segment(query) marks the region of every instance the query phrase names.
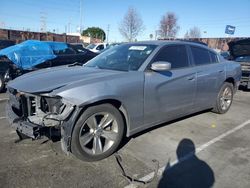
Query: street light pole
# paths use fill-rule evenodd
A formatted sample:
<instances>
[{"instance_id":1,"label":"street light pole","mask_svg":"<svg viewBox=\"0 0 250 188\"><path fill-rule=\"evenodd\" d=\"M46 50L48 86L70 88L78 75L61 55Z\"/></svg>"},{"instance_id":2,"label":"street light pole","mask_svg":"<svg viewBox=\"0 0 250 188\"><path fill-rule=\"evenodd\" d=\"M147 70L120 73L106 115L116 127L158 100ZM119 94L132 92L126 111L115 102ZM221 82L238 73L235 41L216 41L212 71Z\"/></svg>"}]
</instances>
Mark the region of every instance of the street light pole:
<instances>
[{"instance_id":1,"label":"street light pole","mask_svg":"<svg viewBox=\"0 0 250 188\"><path fill-rule=\"evenodd\" d=\"M80 22L79 31L81 35L82 29L82 15L83 17L82 12L83 0L80 0Z\"/></svg>"},{"instance_id":2,"label":"street light pole","mask_svg":"<svg viewBox=\"0 0 250 188\"><path fill-rule=\"evenodd\" d=\"M110 42L108 41L109 39L109 33L110 25L108 23L107 30L106 43Z\"/></svg>"}]
</instances>

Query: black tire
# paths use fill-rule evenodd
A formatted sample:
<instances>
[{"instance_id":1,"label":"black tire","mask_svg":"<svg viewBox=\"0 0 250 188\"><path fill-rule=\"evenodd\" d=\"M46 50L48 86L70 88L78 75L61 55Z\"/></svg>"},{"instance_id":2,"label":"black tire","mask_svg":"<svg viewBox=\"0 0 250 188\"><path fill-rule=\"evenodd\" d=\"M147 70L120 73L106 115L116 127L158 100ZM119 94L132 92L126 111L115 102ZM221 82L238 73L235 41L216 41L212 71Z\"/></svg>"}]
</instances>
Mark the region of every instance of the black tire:
<instances>
[{"instance_id":1,"label":"black tire","mask_svg":"<svg viewBox=\"0 0 250 188\"><path fill-rule=\"evenodd\" d=\"M226 82L222 85L222 86L217 97L215 107L211 110L214 112L219 114L223 114L227 112L229 110L233 100L234 90L233 84ZM223 97L223 93L227 91L226 90L231 94L227 96L227 100L225 96L225 100ZM224 101L226 105L227 106L223 106L223 101L222 103L223 99Z\"/></svg>"},{"instance_id":2,"label":"black tire","mask_svg":"<svg viewBox=\"0 0 250 188\"><path fill-rule=\"evenodd\" d=\"M2 75L0 75L0 92L3 92L5 88L5 84L4 79Z\"/></svg>"},{"instance_id":3,"label":"black tire","mask_svg":"<svg viewBox=\"0 0 250 188\"><path fill-rule=\"evenodd\" d=\"M113 105L109 104L102 104L100 105L92 106L85 110L78 120L73 130L71 144L71 151L75 156L81 160L86 161L97 161L105 158L109 156L115 152L119 145L123 137L124 129L124 122L121 114L118 109L116 109ZM116 136L111 139L102 137L108 133L107 132L111 135L110 133ZM90 141L86 142L86 136L87 134L92 136L93 138L90 140L90 136L88 139ZM92 130L90 124L95 124L97 128ZM100 148L104 151L102 153L98 148L98 153L96 152L98 143ZM100 131L98 136L98 131L99 127L105 127L106 124L107 126ZM109 125L108 122L112 119L114 119ZM89 119L93 119L94 116L95 123ZM80 138L82 138L81 144L80 142ZM97 140L99 136L99 143ZM107 120L108 118L109 116L110 120ZM102 113L104 114L102 118ZM100 117L98 121L99 115ZM103 118L107 118L104 120ZM82 140L85 139L85 141Z\"/></svg>"}]
</instances>

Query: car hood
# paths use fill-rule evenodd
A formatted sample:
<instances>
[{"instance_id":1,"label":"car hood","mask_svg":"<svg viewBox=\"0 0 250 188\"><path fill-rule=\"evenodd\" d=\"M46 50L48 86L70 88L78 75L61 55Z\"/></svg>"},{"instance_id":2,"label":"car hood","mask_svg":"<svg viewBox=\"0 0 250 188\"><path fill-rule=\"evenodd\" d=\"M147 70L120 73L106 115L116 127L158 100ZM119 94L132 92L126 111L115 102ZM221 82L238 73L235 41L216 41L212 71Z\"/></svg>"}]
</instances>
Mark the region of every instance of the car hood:
<instances>
[{"instance_id":1,"label":"car hood","mask_svg":"<svg viewBox=\"0 0 250 188\"><path fill-rule=\"evenodd\" d=\"M19 91L30 93L47 93L51 92L56 89L57 89L79 82L83 83L84 81L87 82L99 80L115 75L124 73L124 72L108 70L94 68L90 68L81 66L68 67L67 65L62 67L50 68L32 72L19 77L12 81L8 83L8 87L15 89Z\"/></svg>"},{"instance_id":2,"label":"car hood","mask_svg":"<svg viewBox=\"0 0 250 188\"><path fill-rule=\"evenodd\" d=\"M241 39L243 40L233 41L232 41L228 43L230 54L233 58L234 59L241 56L250 56L250 39Z\"/></svg>"}]
</instances>

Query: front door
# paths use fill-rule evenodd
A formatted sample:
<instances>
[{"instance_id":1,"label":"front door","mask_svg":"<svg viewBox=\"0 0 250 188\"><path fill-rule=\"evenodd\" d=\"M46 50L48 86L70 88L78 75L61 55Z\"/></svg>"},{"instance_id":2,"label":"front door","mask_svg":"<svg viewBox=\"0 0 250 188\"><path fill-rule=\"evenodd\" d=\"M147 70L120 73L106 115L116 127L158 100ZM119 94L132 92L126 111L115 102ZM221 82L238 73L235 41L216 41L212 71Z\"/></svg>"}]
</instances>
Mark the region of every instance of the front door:
<instances>
[{"instance_id":1,"label":"front door","mask_svg":"<svg viewBox=\"0 0 250 188\"><path fill-rule=\"evenodd\" d=\"M144 101L144 123L147 124L158 123L170 120L180 116L192 110L194 99L196 87L196 73L193 67L191 67L188 59L187 50L185 45L173 45L169 46L166 46L162 48L153 60L153 62L161 61L165 61L171 63L172 68L168 71L154 72L156 71L149 70L145 72L145 78Z\"/></svg>"}]
</instances>

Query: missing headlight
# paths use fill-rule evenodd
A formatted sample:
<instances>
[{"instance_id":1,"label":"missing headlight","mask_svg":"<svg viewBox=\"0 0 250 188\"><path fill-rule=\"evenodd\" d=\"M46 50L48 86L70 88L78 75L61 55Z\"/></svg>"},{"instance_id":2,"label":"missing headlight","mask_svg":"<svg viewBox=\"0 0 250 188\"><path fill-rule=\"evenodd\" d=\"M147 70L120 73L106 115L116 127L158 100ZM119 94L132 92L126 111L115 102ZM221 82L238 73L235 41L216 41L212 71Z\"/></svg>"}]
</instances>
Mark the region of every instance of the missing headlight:
<instances>
[{"instance_id":1,"label":"missing headlight","mask_svg":"<svg viewBox=\"0 0 250 188\"><path fill-rule=\"evenodd\" d=\"M38 115L41 117L41 123L46 126L53 126L60 125L62 120L63 122L71 113L74 109L74 105L71 104L64 100L60 97L53 97L41 96L40 99L40 106L39 104L40 112L42 112Z\"/></svg>"},{"instance_id":2,"label":"missing headlight","mask_svg":"<svg viewBox=\"0 0 250 188\"><path fill-rule=\"evenodd\" d=\"M40 104L41 111L45 112L43 113L47 113L60 114L62 111L62 109L64 105L61 100L61 98L57 97L53 98L49 97L41 97Z\"/></svg>"}]
</instances>

